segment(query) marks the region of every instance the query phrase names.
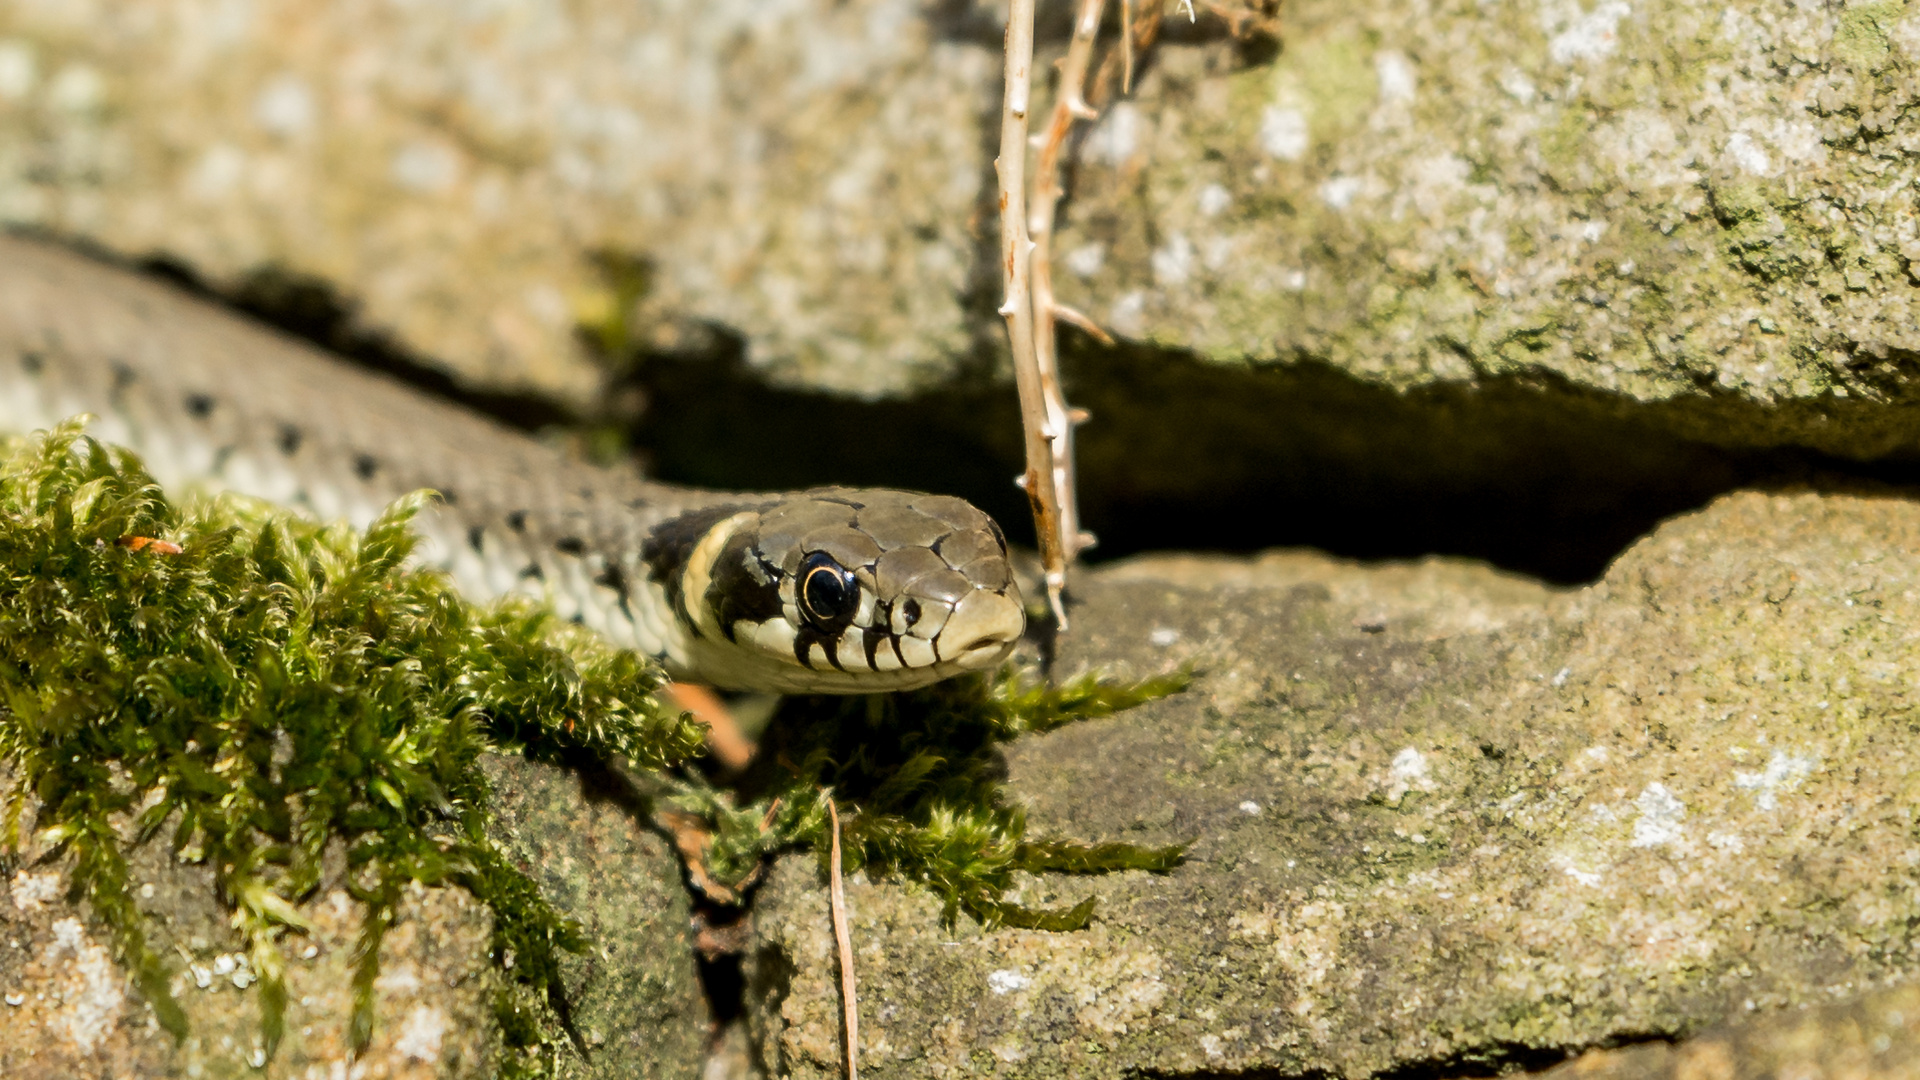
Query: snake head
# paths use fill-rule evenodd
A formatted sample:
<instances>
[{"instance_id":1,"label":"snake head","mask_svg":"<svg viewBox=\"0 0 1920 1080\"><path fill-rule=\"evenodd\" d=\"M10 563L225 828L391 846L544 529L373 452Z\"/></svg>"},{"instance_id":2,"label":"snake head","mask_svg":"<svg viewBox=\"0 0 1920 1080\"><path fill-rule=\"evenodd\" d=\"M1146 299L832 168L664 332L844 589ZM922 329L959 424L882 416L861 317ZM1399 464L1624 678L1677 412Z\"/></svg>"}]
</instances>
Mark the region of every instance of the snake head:
<instances>
[{"instance_id":1,"label":"snake head","mask_svg":"<svg viewBox=\"0 0 1920 1080\"><path fill-rule=\"evenodd\" d=\"M916 688L962 672L994 668L1009 654L1024 630L1024 612L1000 529L987 515L958 498L885 490L831 488L805 492L770 504L705 514L706 525L675 570L667 591L691 633L685 647L692 667L723 687L801 693L862 693Z\"/></svg>"}]
</instances>

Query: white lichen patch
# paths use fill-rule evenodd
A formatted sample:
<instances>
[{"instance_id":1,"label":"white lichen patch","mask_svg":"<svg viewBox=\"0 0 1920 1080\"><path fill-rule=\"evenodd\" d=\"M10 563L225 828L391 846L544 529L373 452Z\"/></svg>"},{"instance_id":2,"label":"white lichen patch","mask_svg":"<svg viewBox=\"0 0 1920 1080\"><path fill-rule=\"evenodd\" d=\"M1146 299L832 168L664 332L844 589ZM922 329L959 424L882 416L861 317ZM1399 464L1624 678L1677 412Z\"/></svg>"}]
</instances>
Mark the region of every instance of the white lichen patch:
<instances>
[{"instance_id":1,"label":"white lichen patch","mask_svg":"<svg viewBox=\"0 0 1920 1080\"><path fill-rule=\"evenodd\" d=\"M267 82L255 98L253 112L256 123L271 133L288 139L304 135L313 127L316 114L316 106L312 93L302 79L291 73L284 73Z\"/></svg>"},{"instance_id":2,"label":"white lichen patch","mask_svg":"<svg viewBox=\"0 0 1920 1080\"><path fill-rule=\"evenodd\" d=\"M1544 29L1552 34L1548 48L1549 55L1554 62L1565 65L1578 61L1593 61L1611 55L1618 46L1618 26L1631 12L1631 6L1621 0L1604 0L1589 11L1583 12L1559 3L1543 5L1541 21Z\"/></svg>"},{"instance_id":3,"label":"white lichen patch","mask_svg":"<svg viewBox=\"0 0 1920 1080\"><path fill-rule=\"evenodd\" d=\"M1580 885L1591 888L1601 885L1605 876L1597 870L1585 869L1567 857L1562 857L1554 863L1570 878Z\"/></svg>"},{"instance_id":4,"label":"white lichen patch","mask_svg":"<svg viewBox=\"0 0 1920 1080\"><path fill-rule=\"evenodd\" d=\"M1003 995L1030 987L1033 980L1026 975L1012 969L1002 969L990 972L987 977L987 985L994 994Z\"/></svg>"},{"instance_id":5,"label":"white lichen patch","mask_svg":"<svg viewBox=\"0 0 1920 1080\"><path fill-rule=\"evenodd\" d=\"M1771 176L1774 171L1773 161L1764 148L1757 144L1748 132L1735 132L1728 138L1725 148L1725 155L1728 161L1740 171L1759 176Z\"/></svg>"},{"instance_id":6,"label":"white lichen patch","mask_svg":"<svg viewBox=\"0 0 1920 1080\"><path fill-rule=\"evenodd\" d=\"M1364 189L1366 183L1358 176L1335 176L1322 183L1319 188L1318 193L1325 204L1336 210L1346 210Z\"/></svg>"},{"instance_id":7,"label":"white lichen patch","mask_svg":"<svg viewBox=\"0 0 1920 1080\"><path fill-rule=\"evenodd\" d=\"M448 1027L448 1019L443 1011L430 1005L422 1003L415 1005L402 1023L394 1043L394 1051L408 1059L430 1063L438 1062L441 1056L442 1046Z\"/></svg>"},{"instance_id":8,"label":"white lichen patch","mask_svg":"<svg viewBox=\"0 0 1920 1080\"><path fill-rule=\"evenodd\" d=\"M1105 264L1106 254L1106 245L1099 243L1089 243L1075 248L1064 256L1063 261L1069 271L1084 279L1089 279L1097 275Z\"/></svg>"},{"instance_id":9,"label":"white lichen patch","mask_svg":"<svg viewBox=\"0 0 1920 1080\"><path fill-rule=\"evenodd\" d=\"M1398 804L1411 791L1431 792L1433 788L1427 756L1416 748L1408 747L1397 752L1388 768L1384 795L1389 804Z\"/></svg>"},{"instance_id":10,"label":"white lichen patch","mask_svg":"<svg viewBox=\"0 0 1920 1080\"><path fill-rule=\"evenodd\" d=\"M1794 791L1818 766L1820 758L1811 754L1795 754L1777 748L1772 754L1765 769L1760 772L1736 771L1734 775L1734 785L1737 789L1755 792L1754 804L1759 810L1770 811L1777 809L1779 793Z\"/></svg>"},{"instance_id":11,"label":"white lichen patch","mask_svg":"<svg viewBox=\"0 0 1920 1080\"><path fill-rule=\"evenodd\" d=\"M1637 813L1630 843L1633 848L1648 848L1672 844L1683 837L1682 822L1686 815L1686 807L1665 785L1655 782L1647 785L1633 803Z\"/></svg>"},{"instance_id":12,"label":"white lichen patch","mask_svg":"<svg viewBox=\"0 0 1920 1080\"><path fill-rule=\"evenodd\" d=\"M1144 333L1147 296L1143 290L1130 290L1116 299L1109 309L1109 325L1113 332L1126 337L1137 337Z\"/></svg>"},{"instance_id":13,"label":"white lichen patch","mask_svg":"<svg viewBox=\"0 0 1920 1080\"><path fill-rule=\"evenodd\" d=\"M1300 109L1269 105L1263 110L1258 135L1258 142L1262 151L1271 158L1284 161L1297 161L1304 157L1310 144L1310 134L1306 117Z\"/></svg>"},{"instance_id":14,"label":"white lichen patch","mask_svg":"<svg viewBox=\"0 0 1920 1080\"><path fill-rule=\"evenodd\" d=\"M1731 855L1737 855L1743 853L1745 849L1744 839L1737 833L1721 830L1717 830L1708 834L1706 838L1708 845L1717 851Z\"/></svg>"},{"instance_id":15,"label":"white lichen patch","mask_svg":"<svg viewBox=\"0 0 1920 1080\"><path fill-rule=\"evenodd\" d=\"M47 86L47 95L49 103L63 112L81 114L94 112L106 103L106 81L97 69L87 64L75 63L62 68Z\"/></svg>"},{"instance_id":16,"label":"white lichen patch","mask_svg":"<svg viewBox=\"0 0 1920 1080\"><path fill-rule=\"evenodd\" d=\"M1116 167L1124 165L1140 151L1141 117L1136 105L1123 101L1114 105L1094 127L1087 137L1083 154L1091 159Z\"/></svg>"},{"instance_id":17,"label":"white lichen patch","mask_svg":"<svg viewBox=\"0 0 1920 1080\"><path fill-rule=\"evenodd\" d=\"M404 189L425 194L437 194L449 190L460 180L463 170L463 158L453 147L437 141L415 140L402 145L393 155L389 169L392 180Z\"/></svg>"},{"instance_id":18,"label":"white lichen patch","mask_svg":"<svg viewBox=\"0 0 1920 1080\"><path fill-rule=\"evenodd\" d=\"M1040 1003L1065 997L1079 1026L1092 1036L1116 1036L1141 1029L1153 1016L1170 991L1164 978L1165 964L1158 950L1141 940L1118 940L1098 926L1082 933L1066 935L1027 931L1002 931L982 942L993 953L995 964L984 979L995 998L1004 999L1017 1016L1025 1016Z\"/></svg>"},{"instance_id":19,"label":"white lichen patch","mask_svg":"<svg viewBox=\"0 0 1920 1080\"><path fill-rule=\"evenodd\" d=\"M17 101L23 99L33 90L38 78L38 72L35 52L31 43L17 39L0 39L0 100Z\"/></svg>"},{"instance_id":20,"label":"white lichen patch","mask_svg":"<svg viewBox=\"0 0 1920 1080\"><path fill-rule=\"evenodd\" d=\"M1417 87L1417 77L1412 64L1403 52L1388 49L1379 51L1373 58L1380 99L1383 104L1402 104L1411 102L1415 98Z\"/></svg>"},{"instance_id":21,"label":"white lichen patch","mask_svg":"<svg viewBox=\"0 0 1920 1080\"><path fill-rule=\"evenodd\" d=\"M1191 278L1195 261L1195 248L1185 233L1176 232L1167 238L1166 244L1154 251L1151 257L1151 264L1155 282L1162 287L1176 287L1185 284Z\"/></svg>"},{"instance_id":22,"label":"white lichen patch","mask_svg":"<svg viewBox=\"0 0 1920 1080\"><path fill-rule=\"evenodd\" d=\"M78 918L70 917L57 920L52 924L53 941L43 952L40 960L48 971L57 973L52 981L59 1003L47 1025L65 1037L82 1055L89 1054L116 1029L125 1001L124 981L107 948L93 941Z\"/></svg>"},{"instance_id":23,"label":"white lichen patch","mask_svg":"<svg viewBox=\"0 0 1920 1080\"><path fill-rule=\"evenodd\" d=\"M183 191L189 202L216 203L239 191L247 172L249 161L248 155L240 148L226 142L216 142L204 149L183 177Z\"/></svg>"},{"instance_id":24,"label":"white lichen patch","mask_svg":"<svg viewBox=\"0 0 1920 1080\"><path fill-rule=\"evenodd\" d=\"M418 993L423 985L417 966L411 963L390 964L376 977L374 985L381 992L391 994L409 994Z\"/></svg>"},{"instance_id":25,"label":"white lichen patch","mask_svg":"<svg viewBox=\"0 0 1920 1080\"><path fill-rule=\"evenodd\" d=\"M1518 102L1524 105L1532 104L1538 92L1535 84L1526 74L1515 67L1503 73L1499 82L1501 89Z\"/></svg>"},{"instance_id":26,"label":"white lichen patch","mask_svg":"<svg viewBox=\"0 0 1920 1080\"><path fill-rule=\"evenodd\" d=\"M41 911L45 905L58 899L63 891L60 873L50 872L36 874L21 870L11 881L9 889L13 906L22 913L35 913Z\"/></svg>"}]
</instances>

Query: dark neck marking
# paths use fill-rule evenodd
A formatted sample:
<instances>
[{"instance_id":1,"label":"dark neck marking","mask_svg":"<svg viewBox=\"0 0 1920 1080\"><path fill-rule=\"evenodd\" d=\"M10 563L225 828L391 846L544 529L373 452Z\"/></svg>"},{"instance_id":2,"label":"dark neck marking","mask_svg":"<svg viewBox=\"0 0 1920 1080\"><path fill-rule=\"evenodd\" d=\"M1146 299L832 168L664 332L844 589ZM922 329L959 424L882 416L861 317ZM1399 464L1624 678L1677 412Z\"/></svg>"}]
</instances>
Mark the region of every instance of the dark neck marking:
<instances>
[{"instance_id":1,"label":"dark neck marking","mask_svg":"<svg viewBox=\"0 0 1920 1080\"><path fill-rule=\"evenodd\" d=\"M737 513L759 508L738 504L707 507L687 512L655 525L642 543L641 560L647 569L647 579L662 586L670 603L686 625L694 625L684 594L683 573L696 547L714 526Z\"/></svg>"}]
</instances>

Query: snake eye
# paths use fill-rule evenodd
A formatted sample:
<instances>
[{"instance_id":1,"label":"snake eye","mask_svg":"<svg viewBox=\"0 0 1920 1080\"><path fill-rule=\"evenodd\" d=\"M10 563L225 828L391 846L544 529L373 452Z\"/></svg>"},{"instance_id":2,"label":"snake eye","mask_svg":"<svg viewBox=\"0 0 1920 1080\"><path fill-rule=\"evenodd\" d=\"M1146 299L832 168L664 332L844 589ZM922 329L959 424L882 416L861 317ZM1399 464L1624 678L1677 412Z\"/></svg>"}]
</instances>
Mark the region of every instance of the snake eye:
<instances>
[{"instance_id":1,"label":"snake eye","mask_svg":"<svg viewBox=\"0 0 1920 1080\"><path fill-rule=\"evenodd\" d=\"M801 606L807 618L818 630L835 634L850 623L859 603L859 587L852 574L825 553L815 552L803 559L799 573Z\"/></svg>"}]
</instances>

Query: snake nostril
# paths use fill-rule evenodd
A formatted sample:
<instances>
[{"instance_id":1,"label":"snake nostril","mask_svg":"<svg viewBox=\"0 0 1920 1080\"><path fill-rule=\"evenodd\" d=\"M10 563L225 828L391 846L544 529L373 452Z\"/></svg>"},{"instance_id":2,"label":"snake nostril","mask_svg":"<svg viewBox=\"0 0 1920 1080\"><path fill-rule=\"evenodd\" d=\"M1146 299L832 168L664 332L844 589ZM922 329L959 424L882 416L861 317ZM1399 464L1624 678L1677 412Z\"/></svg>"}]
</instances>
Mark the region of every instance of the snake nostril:
<instances>
[{"instance_id":1,"label":"snake nostril","mask_svg":"<svg viewBox=\"0 0 1920 1080\"><path fill-rule=\"evenodd\" d=\"M1024 628L1024 613L1018 604L1005 595L977 589L962 599L941 633L942 653L968 666L993 662L1019 638Z\"/></svg>"}]
</instances>

